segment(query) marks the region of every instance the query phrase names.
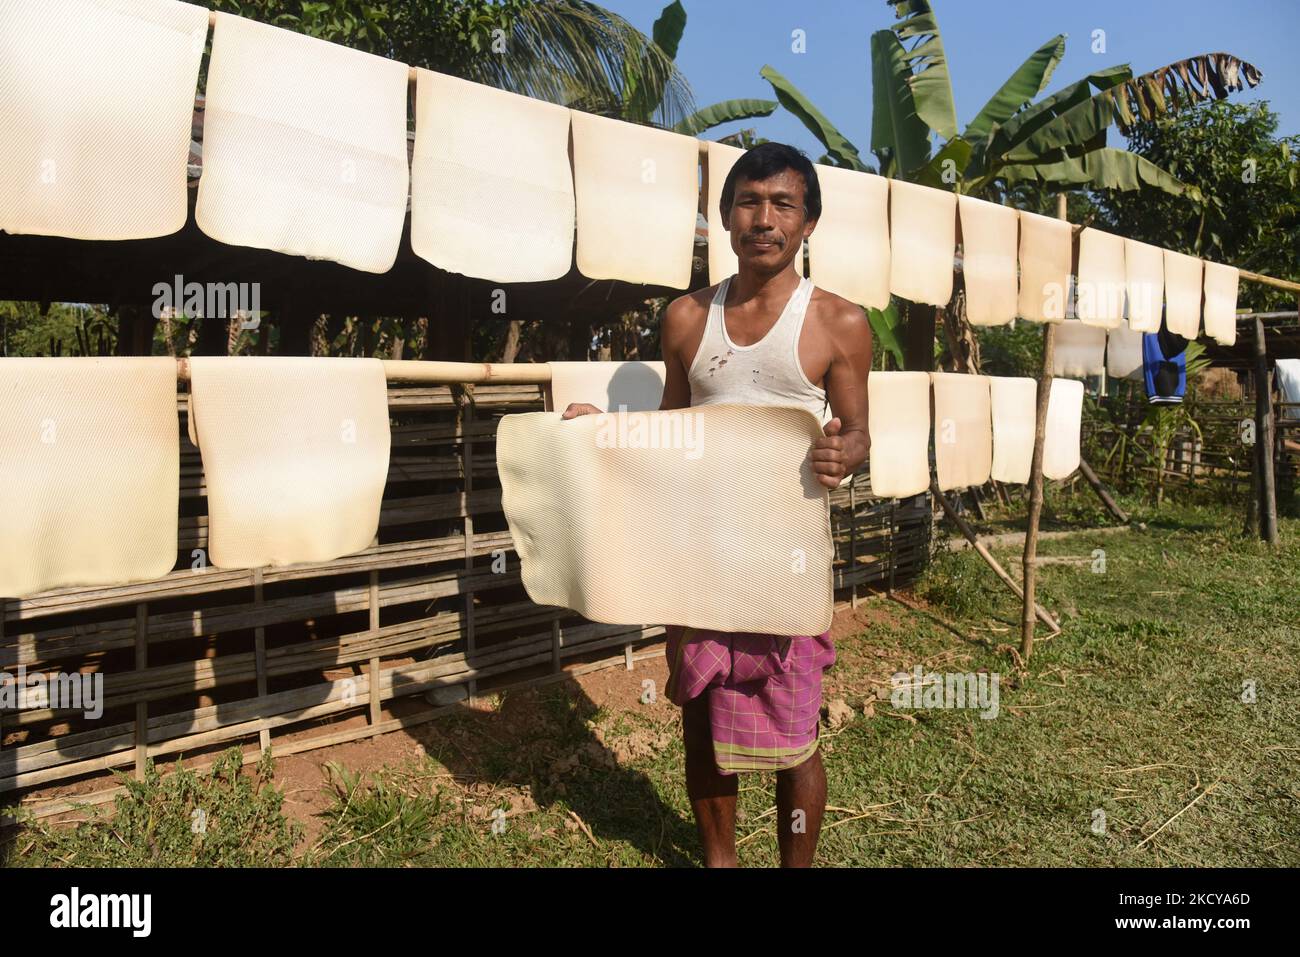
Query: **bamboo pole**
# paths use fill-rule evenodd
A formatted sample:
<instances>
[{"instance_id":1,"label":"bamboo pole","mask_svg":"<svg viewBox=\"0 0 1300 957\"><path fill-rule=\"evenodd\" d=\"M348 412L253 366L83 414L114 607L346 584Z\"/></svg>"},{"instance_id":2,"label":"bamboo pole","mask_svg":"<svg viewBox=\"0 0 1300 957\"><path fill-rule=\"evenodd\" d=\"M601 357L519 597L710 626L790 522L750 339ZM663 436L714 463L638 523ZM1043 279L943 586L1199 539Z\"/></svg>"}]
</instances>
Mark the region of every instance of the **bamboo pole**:
<instances>
[{"instance_id":1,"label":"bamboo pole","mask_svg":"<svg viewBox=\"0 0 1300 957\"><path fill-rule=\"evenodd\" d=\"M1032 654L1036 614L1035 609L1035 561L1039 521L1043 502L1043 484L1042 465L1047 413L1052 381L1055 323L1045 322L1043 333L1043 367L1037 391L1034 443L1029 484L1029 509L1023 563L1024 596L1022 614L1021 657L1027 662ZM1067 219L1066 193L1058 195L1058 218Z\"/></svg>"},{"instance_id":2,"label":"bamboo pole","mask_svg":"<svg viewBox=\"0 0 1300 957\"><path fill-rule=\"evenodd\" d=\"M1122 522L1129 522L1129 515L1118 505L1095 472L1087 462L1080 458L1080 470L1084 477L1096 493L1110 513L1118 520Z\"/></svg>"},{"instance_id":3,"label":"bamboo pole","mask_svg":"<svg viewBox=\"0 0 1300 957\"><path fill-rule=\"evenodd\" d=\"M1270 377L1267 366L1267 354L1263 322L1257 317L1254 321L1254 373L1256 408L1255 460L1259 483L1260 500L1258 509L1260 537L1274 547L1279 544L1275 481L1273 463L1274 443Z\"/></svg>"},{"instance_id":4,"label":"bamboo pole","mask_svg":"<svg viewBox=\"0 0 1300 957\"><path fill-rule=\"evenodd\" d=\"M257 696L259 700L264 700L268 692L265 627L261 620L261 615L264 610L264 570L258 567L252 573L255 606L257 610L259 623L254 630L254 642ZM263 749L270 748L270 730L264 727L259 730L259 746Z\"/></svg>"},{"instance_id":5,"label":"bamboo pole","mask_svg":"<svg viewBox=\"0 0 1300 957\"><path fill-rule=\"evenodd\" d=\"M381 666L379 650L377 647L368 661L369 708L368 719L371 726L379 726L382 722L381 695ZM380 633L380 608L378 570L372 570L369 575L368 600L368 622L370 634L377 639Z\"/></svg>"},{"instance_id":6,"label":"bamboo pole","mask_svg":"<svg viewBox=\"0 0 1300 957\"><path fill-rule=\"evenodd\" d=\"M467 496L473 492L473 443L471 435L474 417L472 391L472 386L462 392L459 416L462 426L462 456L465 492ZM465 635L467 660L473 660L476 652L476 628L474 602L474 590L471 585L464 593L466 631ZM472 576L474 555L474 525L471 511L467 509L463 520L464 554L465 568ZM477 694L477 681L471 679L467 687L468 698L472 702Z\"/></svg>"},{"instance_id":7,"label":"bamboo pole","mask_svg":"<svg viewBox=\"0 0 1300 957\"><path fill-rule=\"evenodd\" d=\"M137 780L143 780L146 772L147 747L148 705L144 700L136 704L135 722L134 773ZM147 666L148 606L146 602L137 603L136 611L135 667L137 672L143 671Z\"/></svg>"}]
</instances>

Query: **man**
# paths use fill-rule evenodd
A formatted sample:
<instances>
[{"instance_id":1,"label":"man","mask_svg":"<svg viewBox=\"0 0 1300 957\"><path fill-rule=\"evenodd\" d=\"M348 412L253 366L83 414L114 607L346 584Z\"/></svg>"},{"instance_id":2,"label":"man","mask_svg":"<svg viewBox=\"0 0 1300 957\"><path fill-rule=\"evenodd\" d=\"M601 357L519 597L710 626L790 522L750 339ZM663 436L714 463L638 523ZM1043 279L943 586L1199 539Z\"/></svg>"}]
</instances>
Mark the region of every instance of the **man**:
<instances>
[{"instance_id":1,"label":"man","mask_svg":"<svg viewBox=\"0 0 1300 957\"><path fill-rule=\"evenodd\" d=\"M872 337L862 309L802 278L802 247L821 214L821 196L815 168L801 152L784 144L766 143L747 151L730 170L721 194L720 213L739 261L738 273L718 285L674 299L662 319L661 340L666 379L660 410L724 403L803 406L823 421L823 432L810 449L813 472L829 490L860 467L868 456L867 381L872 359ZM669 697L683 707L687 786L708 866L736 866L735 819L738 770L777 770L778 839L782 866L811 866L826 802L826 775L817 749L822 670L835 660L828 632L817 636L730 635L670 625L668 629ZM592 405L573 403L562 413L564 418L601 412Z\"/></svg>"}]
</instances>

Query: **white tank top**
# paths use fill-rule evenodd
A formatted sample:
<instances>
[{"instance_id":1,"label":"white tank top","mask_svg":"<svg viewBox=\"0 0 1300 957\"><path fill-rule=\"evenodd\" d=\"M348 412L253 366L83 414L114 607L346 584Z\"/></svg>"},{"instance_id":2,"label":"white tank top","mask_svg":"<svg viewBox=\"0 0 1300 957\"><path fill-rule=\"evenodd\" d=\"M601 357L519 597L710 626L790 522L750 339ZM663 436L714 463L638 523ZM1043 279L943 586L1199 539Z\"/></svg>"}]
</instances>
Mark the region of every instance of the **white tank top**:
<instances>
[{"instance_id":1,"label":"white tank top","mask_svg":"<svg viewBox=\"0 0 1300 957\"><path fill-rule=\"evenodd\" d=\"M792 405L805 408L824 425L831 417L826 392L809 381L799 360L798 346L806 312L814 287L810 279L803 277L774 325L760 341L746 346L735 345L726 333L724 305L732 276L721 283L711 303L701 344L688 371L692 406L715 404Z\"/></svg>"}]
</instances>

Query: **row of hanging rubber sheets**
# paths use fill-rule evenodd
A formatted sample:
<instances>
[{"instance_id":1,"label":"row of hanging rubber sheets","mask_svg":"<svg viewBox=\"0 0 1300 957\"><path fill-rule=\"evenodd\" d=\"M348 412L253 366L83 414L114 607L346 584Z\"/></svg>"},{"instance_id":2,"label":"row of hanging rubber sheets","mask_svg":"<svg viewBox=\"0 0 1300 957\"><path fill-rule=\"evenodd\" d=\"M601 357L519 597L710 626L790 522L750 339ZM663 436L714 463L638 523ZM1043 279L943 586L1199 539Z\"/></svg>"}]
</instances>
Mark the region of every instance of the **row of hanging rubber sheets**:
<instances>
[{"instance_id":1,"label":"row of hanging rubber sheets","mask_svg":"<svg viewBox=\"0 0 1300 957\"><path fill-rule=\"evenodd\" d=\"M332 261L375 274L393 268L409 208L411 250L441 269L496 282L534 282L564 277L574 263L584 276L684 289L691 283L700 190L700 141L694 137L572 109L422 68L415 68L414 143L407 138L411 69L408 64L218 10L214 16L204 99L201 166L195 209L196 227L219 242ZM209 10L180 0L10 0L0 4L0 230L103 241L169 236L185 225L194 100L209 27ZM885 308L892 294L920 303L944 305L952 298L954 258L960 242L969 319L978 326L1013 320L1058 321L1072 260L1070 224L939 189L825 165L817 166L824 211L809 241L810 279L864 307ZM1236 269L1084 229L1078 267L1081 288L1103 280L1122 293L1114 306L1081 309L1081 320L1110 328L1126 307L1132 331L1153 331L1165 303L1171 332L1195 339L1203 311L1205 332L1227 345L1235 338ZM743 150L709 141L706 151L710 283L737 272L737 258L719 205L724 182Z\"/></svg>"},{"instance_id":2,"label":"row of hanging rubber sheets","mask_svg":"<svg viewBox=\"0 0 1300 957\"><path fill-rule=\"evenodd\" d=\"M551 411L506 415L497 429L497 456L503 508L521 564L523 585L534 602L573 609L591 620L617 624L664 622L717 630L786 635L820 634L828 628L833 610L829 494L811 472L810 445L823 433L815 417L798 407L707 405L675 410L605 412L564 420L560 414L572 401L609 409L618 379L639 387L642 409L656 410L652 370L639 370L636 363L574 363L553 372ZM910 496L929 489L932 432L939 486L944 489L982 484L991 477L1008 482L1027 482L1033 450L1037 385L1034 379L909 372L872 372L869 377L870 478L873 495ZM1083 383L1052 380L1044 453L1044 476L1063 479L1078 467Z\"/></svg>"},{"instance_id":3,"label":"row of hanging rubber sheets","mask_svg":"<svg viewBox=\"0 0 1300 957\"><path fill-rule=\"evenodd\" d=\"M0 358L0 570L0 597L17 598L60 587L122 584L165 577L178 560L179 436L175 359L159 358ZM188 434L201 453L209 502L207 563L227 569L326 561L368 548L375 538L388 467L390 439L385 375L380 360L259 357L192 357Z\"/></svg>"}]
</instances>

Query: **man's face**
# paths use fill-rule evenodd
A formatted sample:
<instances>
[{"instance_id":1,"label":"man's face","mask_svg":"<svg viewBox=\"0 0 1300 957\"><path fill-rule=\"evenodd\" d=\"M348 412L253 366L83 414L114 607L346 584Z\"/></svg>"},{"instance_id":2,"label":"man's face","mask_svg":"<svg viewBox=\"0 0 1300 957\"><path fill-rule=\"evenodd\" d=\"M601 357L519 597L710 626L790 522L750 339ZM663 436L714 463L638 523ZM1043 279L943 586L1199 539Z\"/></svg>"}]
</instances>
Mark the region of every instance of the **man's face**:
<instances>
[{"instance_id":1,"label":"man's face","mask_svg":"<svg viewBox=\"0 0 1300 957\"><path fill-rule=\"evenodd\" d=\"M778 270L787 267L801 251L803 241L812 231L815 221L808 222L804 208L804 181L801 175L789 168L761 181L742 179L737 181L729 220L726 224L731 234L732 247L740 259L751 261L765 272Z\"/></svg>"}]
</instances>

